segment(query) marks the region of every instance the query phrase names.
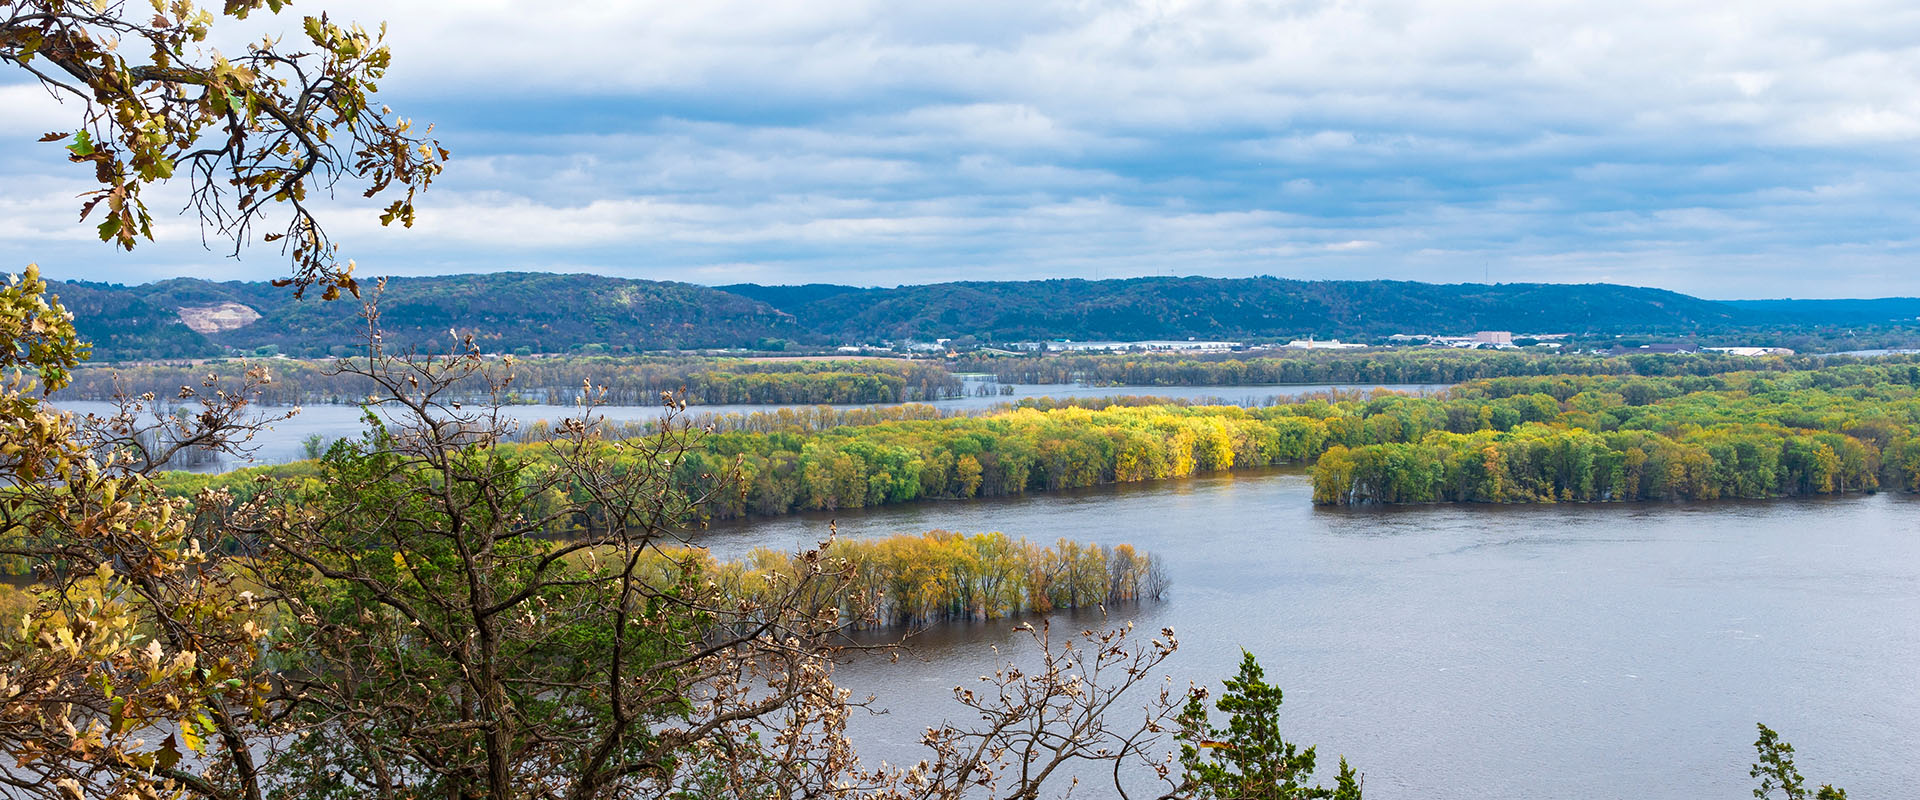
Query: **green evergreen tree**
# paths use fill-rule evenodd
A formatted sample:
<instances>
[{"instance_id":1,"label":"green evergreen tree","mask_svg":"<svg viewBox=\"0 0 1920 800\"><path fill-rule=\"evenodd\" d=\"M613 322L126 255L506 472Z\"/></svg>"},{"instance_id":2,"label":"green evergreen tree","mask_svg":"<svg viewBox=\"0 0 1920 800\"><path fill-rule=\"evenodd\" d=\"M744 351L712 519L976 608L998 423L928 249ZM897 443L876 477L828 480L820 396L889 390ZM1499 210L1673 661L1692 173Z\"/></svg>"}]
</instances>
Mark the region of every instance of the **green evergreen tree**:
<instances>
[{"instance_id":1,"label":"green evergreen tree","mask_svg":"<svg viewBox=\"0 0 1920 800\"><path fill-rule=\"evenodd\" d=\"M1189 797L1227 800L1362 800L1360 777L1342 757L1335 786L1330 789L1312 783L1316 760L1316 747L1301 749L1281 736L1278 715L1284 697L1281 688L1265 683L1263 671L1252 654L1244 651L1238 676L1225 680L1225 690L1216 707L1230 716L1225 728L1212 727L1203 692L1194 692L1180 716L1180 756Z\"/></svg>"},{"instance_id":2,"label":"green evergreen tree","mask_svg":"<svg viewBox=\"0 0 1920 800\"><path fill-rule=\"evenodd\" d=\"M1769 800L1777 789L1785 800L1808 800L1804 779L1794 765L1792 745L1780 739L1777 733L1763 724L1758 724L1760 736L1755 745L1759 761L1750 769L1750 776L1760 780L1759 786L1753 790L1753 796L1759 800ZM1846 800L1846 792L1829 785L1822 785L1813 796L1814 800Z\"/></svg>"}]
</instances>

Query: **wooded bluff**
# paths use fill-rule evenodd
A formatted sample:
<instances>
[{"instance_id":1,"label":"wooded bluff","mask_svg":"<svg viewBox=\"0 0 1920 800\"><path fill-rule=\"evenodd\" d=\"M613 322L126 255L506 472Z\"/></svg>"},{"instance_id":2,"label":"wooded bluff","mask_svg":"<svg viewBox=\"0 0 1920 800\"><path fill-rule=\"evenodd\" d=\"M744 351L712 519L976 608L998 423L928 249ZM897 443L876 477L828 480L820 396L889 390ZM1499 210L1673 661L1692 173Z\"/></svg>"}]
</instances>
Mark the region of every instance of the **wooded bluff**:
<instances>
[{"instance_id":1,"label":"wooded bluff","mask_svg":"<svg viewBox=\"0 0 1920 800\"><path fill-rule=\"evenodd\" d=\"M1920 315L1920 301L1776 301L1746 305L1716 302L1661 290L1604 284L1433 284L1399 281L1300 281L1271 278L1164 277L1095 281L964 282L888 288L738 285L719 287L585 275L496 273L390 279L380 297L380 321L389 346L446 346L449 330L470 335L490 353L617 353L686 348L781 349L793 344L818 346L899 340L971 337L988 342L1058 339L1284 339L1311 334L1327 337L1378 337L1400 332L1448 333L1486 329L1583 334L1689 334L1782 326L1885 326ZM135 286L82 282L54 283L99 361L216 356L268 347L293 356L345 355L366 335L358 304L301 300L264 282L218 282L182 278ZM181 313L206 320L189 330Z\"/></svg>"}]
</instances>

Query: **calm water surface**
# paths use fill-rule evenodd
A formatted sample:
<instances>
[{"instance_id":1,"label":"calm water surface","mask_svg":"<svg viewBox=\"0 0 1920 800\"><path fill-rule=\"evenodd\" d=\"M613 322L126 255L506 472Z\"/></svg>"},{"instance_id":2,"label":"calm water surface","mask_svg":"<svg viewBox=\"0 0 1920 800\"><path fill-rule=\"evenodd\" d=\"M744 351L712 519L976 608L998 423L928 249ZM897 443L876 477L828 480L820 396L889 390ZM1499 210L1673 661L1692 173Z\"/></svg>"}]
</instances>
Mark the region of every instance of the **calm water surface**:
<instances>
[{"instance_id":1,"label":"calm water surface","mask_svg":"<svg viewBox=\"0 0 1920 800\"><path fill-rule=\"evenodd\" d=\"M1175 586L1168 600L1115 613L1147 632L1171 625L1183 643L1167 669L1176 682L1217 682L1236 668L1241 647L1255 653L1287 695L1282 719L1295 742L1318 743L1327 776L1342 753L1365 773L1368 798L1749 798L1754 722L1763 720L1796 745L1799 765L1813 782L1839 782L1855 798L1909 798L1920 789L1920 500L1890 494L1800 501L1525 507L1443 506L1358 511L1315 509L1303 472L1271 471L993 501L937 503L717 526L694 537L725 557L759 546L790 549L814 543L836 516L841 536L873 537L938 528L1143 546L1164 557ZM915 638L900 664L858 659L839 674L856 693L876 695L889 714L854 720L865 754L898 762L919 758L913 742L923 726L955 711L947 690L993 670L993 644L1018 653L1009 623L944 628Z\"/></svg>"}]
</instances>

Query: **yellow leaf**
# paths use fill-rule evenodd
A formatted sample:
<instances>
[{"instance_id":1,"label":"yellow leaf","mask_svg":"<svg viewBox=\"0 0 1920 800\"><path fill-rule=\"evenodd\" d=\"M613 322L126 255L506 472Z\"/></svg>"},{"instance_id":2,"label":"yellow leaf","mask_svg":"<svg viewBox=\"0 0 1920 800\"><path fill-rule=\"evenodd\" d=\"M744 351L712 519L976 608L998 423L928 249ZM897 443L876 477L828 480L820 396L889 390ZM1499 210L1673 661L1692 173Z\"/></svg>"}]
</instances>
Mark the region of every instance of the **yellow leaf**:
<instances>
[{"instance_id":1,"label":"yellow leaf","mask_svg":"<svg viewBox=\"0 0 1920 800\"><path fill-rule=\"evenodd\" d=\"M180 738L186 748L194 752L202 752L204 744L202 739L195 730L195 725L192 719L181 719L179 727Z\"/></svg>"}]
</instances>

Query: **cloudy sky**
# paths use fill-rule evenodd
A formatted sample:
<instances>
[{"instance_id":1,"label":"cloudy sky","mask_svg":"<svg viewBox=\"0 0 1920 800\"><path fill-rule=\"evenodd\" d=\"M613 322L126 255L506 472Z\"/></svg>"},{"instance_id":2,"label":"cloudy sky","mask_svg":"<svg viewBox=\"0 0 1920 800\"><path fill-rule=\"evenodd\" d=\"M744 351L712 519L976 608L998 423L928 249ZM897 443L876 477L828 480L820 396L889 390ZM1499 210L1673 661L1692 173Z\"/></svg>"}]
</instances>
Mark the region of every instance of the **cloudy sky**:
<instances>
[{"instance_id":1,"label":"cloudy sky","mask_svg":"<svg viewBox=\"0 0 1920 800\"><path fill-rule=\"evenodd\" d=\"M398 61L381 99L437 129L456 156L412 232L382 231L363 213L331 222L364 275L510 270L581 271L712 284L834 282L877 286L961 279L1183 275L1630 283L1720 298L1920 295L1920 6L1899 2L1510 2L1486 0L1339 2L723 2L298 2L296 10L387 23ZM3 75L0 98L0 265L39 261L51 275L133 283L171 275L264 279L285 268L274 250L256 246L237 261L204 248L187 220L163 225L160 242L130 255L106 248L73 220L88 175L33 139L69 113L15 75Z\"/></svg>"}]
</instances>

